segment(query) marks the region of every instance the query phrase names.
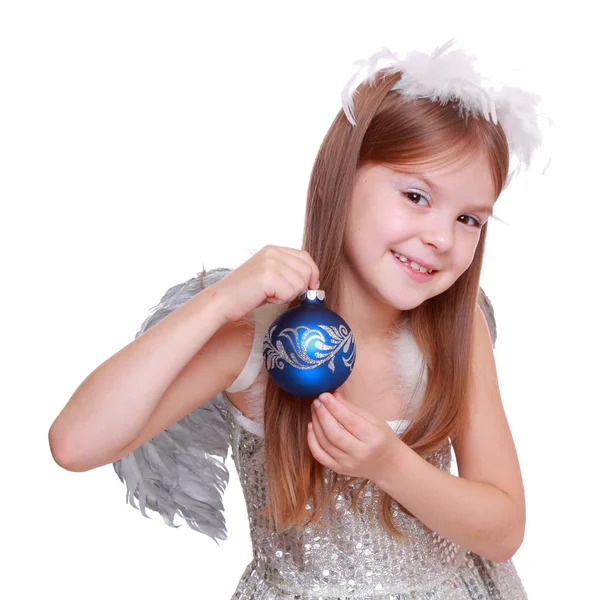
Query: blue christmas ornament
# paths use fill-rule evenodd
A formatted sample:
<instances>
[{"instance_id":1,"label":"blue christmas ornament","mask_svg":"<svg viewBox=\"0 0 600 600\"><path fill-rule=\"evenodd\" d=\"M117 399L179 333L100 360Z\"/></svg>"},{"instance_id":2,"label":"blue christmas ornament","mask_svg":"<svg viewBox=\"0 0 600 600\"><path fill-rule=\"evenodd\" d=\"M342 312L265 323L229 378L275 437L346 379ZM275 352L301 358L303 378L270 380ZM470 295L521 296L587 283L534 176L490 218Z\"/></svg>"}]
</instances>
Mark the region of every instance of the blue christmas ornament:
<instances>
[{"instance_id":1,"label":"blue christmas ornament","mask_svg":"<svg viewBox=\"0 0 600 600\"><path fill-rule=\"evenodd\" d=\"M263 344L263 355L267 372L277 385L285 391L300 398L315 398L324 392L333 392L343 384L351 373L356 357L356 351L354 335L348 325L338 314L324 306L325 294L324 290L307 290L300 298L300 305L284 312L268 327Z\"/></svg>"}]
</instances>

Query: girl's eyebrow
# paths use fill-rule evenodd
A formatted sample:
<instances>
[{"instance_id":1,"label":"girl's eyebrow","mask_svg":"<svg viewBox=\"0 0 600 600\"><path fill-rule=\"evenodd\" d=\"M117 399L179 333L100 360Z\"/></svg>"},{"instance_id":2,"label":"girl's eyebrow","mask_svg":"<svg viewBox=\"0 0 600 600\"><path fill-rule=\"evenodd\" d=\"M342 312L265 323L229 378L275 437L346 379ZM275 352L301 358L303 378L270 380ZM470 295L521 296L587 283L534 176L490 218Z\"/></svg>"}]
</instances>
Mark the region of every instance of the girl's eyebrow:
<instances>
[{"instance_id":1,"label":"girl's eyebrow","mask_svg":"<svg viewBox=\"0 0 600 600\"><path fill-rule=\"evenodd\" d=\"M469 210L485 213L490 215L494 215L493 214L494 207L489 205L472 205L466 208Z\"/></svg>"},{"instance_id":2,"label":"girl's eyebrow","mask_svg":"<svg viewBox=\"0 0 600 600\"><path fill-rule=\"evenodd\" d=\"M407 177L415 179L420 181L426 185L436 193L440 190L437 185L423 174L419 174L396 167L392 166L392 170L399 174L403 175Z\"/></svg>"},{"instance_id":3,"label":"girl's eyebrow","mask_svg":"<svg viewBox=\"0 0 600 600\"><path fill-rule=\"evenodd\" d=\"M430 188L436 191L438 191L438 186L429 179L424 175L412 173L405 173L408 175L412 177L420 180L424 183Z\"/></svg>"},{"instance_id":4,"label":"girl's eyebrow","mask_svg":"<svg viewBox=\"0 0 600 600\"><path fill-rule=\"evenodd\" d=\"M419 180L426 184L429 188L437 192L439 188L429 179L425 175L407 172L401 172L404 174L411 177ZM486 204L484 205L472 205L466 208L467 210L471 210L488 214L493 215L494 208L493 204L491 205Z\"/></svg>"}]
</instances>

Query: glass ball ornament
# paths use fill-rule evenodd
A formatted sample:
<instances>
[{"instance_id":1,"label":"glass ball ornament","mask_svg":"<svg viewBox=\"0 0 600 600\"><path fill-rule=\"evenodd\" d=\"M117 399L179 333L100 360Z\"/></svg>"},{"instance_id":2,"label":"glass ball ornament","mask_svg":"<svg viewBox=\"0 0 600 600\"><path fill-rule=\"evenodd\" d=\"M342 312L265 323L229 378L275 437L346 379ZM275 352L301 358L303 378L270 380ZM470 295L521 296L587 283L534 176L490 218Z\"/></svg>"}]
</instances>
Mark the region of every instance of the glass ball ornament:
<instances>
[{"instance_id":1,"label":"glass ball ornament","mask_svg":"<svg viewBox=\"0 0 600 600\"><path fill-rule=\"evenodd\" d=\"M340 315L324 306L325 294L324 290L306 290L300 297L300 305L287 310L277 317L267 329L263 344L263 356L267 373L281 389L297 397L314 399L324 392L333 392L345 382L351 373L356 359L356 346L354 336L350 328Z\"/></svg>"}]
</instances>

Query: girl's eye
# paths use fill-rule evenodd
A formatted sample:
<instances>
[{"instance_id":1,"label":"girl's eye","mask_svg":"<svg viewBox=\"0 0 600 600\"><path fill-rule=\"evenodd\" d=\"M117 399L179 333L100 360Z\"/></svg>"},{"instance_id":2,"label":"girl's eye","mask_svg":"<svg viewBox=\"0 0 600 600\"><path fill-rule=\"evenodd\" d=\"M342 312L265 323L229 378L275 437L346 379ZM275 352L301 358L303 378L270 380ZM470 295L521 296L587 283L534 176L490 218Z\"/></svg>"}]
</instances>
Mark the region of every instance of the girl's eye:
<instances>
[{"instance_id":1,"label":"girl's eye","mask_svg":"<svg viewBox=\"0 0 600 600\"><path fill-rule=\"evenodd\" d=\"M421 194L417 192L406 192L405 195L413 204L418 204L419 200L425 200L427 203L427 198ZM458 218L461 219L464 217L473 221L474 222L470 226L480 228L484 225L479 220L474 217L470 215L462 215ZM468 226L468 221L464 224ZM465 221L461 221L462 224ZM416 197L416 202L414 201Z\"/></svg>"},{"instance_id":2,"label":"girl's eye","mask_svg":"<svg viewBox=\"0 0 600 600\"><path fill-rule=\"evenodd\" d=\"M480 228L482 227L482 223L480 221L469 215L461 215L461 217L459 217L459 220L464 218L469 219L470 219L474 222L470 225L475 227ZM464 221L460 221L468 225L469 223Z\"/></svg>"},{"instance_id":3,"label":"girl's eye","mask_svg":"<svg viewBox=\"0 0 600 600\"><path fill-rule=\"evenodd\" d=\"M412 203L417 204L418 204L419 200L420 199L424 200L427 204L427 200L422 194L415 192L408 192L405 194ZM415 198L416 196L416 200L415 202Z\"/></svg>"}]
</instances>

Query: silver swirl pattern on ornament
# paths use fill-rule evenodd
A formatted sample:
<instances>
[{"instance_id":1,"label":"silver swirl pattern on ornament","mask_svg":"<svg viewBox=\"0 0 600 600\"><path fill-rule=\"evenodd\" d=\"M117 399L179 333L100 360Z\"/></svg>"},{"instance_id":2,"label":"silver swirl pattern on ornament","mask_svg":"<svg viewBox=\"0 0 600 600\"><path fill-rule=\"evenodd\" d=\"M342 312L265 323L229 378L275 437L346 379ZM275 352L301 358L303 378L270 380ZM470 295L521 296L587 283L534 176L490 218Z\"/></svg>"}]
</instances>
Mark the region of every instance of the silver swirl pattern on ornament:
<instances>
[{"instance_id":1,"label":"silver swirl pattern on ornament","mask_svg":"<svg viewBox=\"0 0 600 600\"><path fill-rule=\"evenodd\" d=\"M274 344L272 338L276 325L268 330L264 344L267 369L277 368L282 371L286 364L302 370L314 369L328 362L328 368L335 373L335 357L341 349L344 355L350 352L349 356L342 356L342 360L345 366L352 369L355 360L356 350L353 333L342 324L338 327L319 324L315 327L301 326L294 328L285 328L279 332L278 337L288 339L294 351L288 352L280 338ZM311 342L320 352L315 352L313 357L308 354L306 350ZM329 335L329 341L324 333L319 328L323 330ZM305 330L302 334L299 330Z\"/></svg>"}]
</instances>

